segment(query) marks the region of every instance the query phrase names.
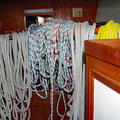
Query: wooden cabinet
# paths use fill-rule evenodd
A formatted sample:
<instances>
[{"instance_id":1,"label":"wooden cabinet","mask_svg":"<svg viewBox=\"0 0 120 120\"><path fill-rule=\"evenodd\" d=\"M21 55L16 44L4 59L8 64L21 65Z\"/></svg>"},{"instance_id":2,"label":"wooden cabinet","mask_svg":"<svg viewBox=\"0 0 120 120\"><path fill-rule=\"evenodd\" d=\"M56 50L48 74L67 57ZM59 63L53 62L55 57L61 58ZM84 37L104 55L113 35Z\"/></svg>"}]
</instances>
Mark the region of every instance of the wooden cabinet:
<instances>
[{"instance_id":1,"label":"wooden cabinet","mask_svg":"<svg viewBox=\"0 0 120 120\"><path fill-rule=\"evenodd\" d=\"M94 102L95 94L95 81L96 79L105 86L106 86L113 90L117 93L118 93L118 97L120 98L120 40L118 39L116 40L99 40L85 41L85 45L86 61L86 112L85 114L86 120L94 120L95 114L95 100ZM116 109L111 110L117 112ZM113 115L113 120L114 120L115 115L114 117ZM109 102L109 99L106 100ZM119 102L118 106L119 106L120 102ZM116 104L115 109L117 106ZM102 97L101 100L102 102ZM109 94L111 94L110 92ZM120 114L120 111L119 112Z\"/></svg>"},{"instance_id":2,"label":"wooden cabinet","mask_svg":"<svg viewBox=\"0 0 120 120\"><path fill-rule=\"evenodd\" d=\"M50 96L50 92L48 92L48 98L46 99L45 100L40 98L37 94L33 92L33 93L30 106L31 113L31 117L30 120L48 120L49 116L50 118L51 110ZM55 90L54 95L54 96L53 100L54 98L54 103L53 108L54 106L53 110L54 114L53 112L53 120L59 120L60 118L58 115L56 110L57 106L58 99L60 92L56 92ZM59 106L59 110L60 114L61 114L63 115L65 111L64 108L63 98L62 100L61 98ZM65 93L65 97L67 101L67 97Z\"/></svg>"}]
</instances>

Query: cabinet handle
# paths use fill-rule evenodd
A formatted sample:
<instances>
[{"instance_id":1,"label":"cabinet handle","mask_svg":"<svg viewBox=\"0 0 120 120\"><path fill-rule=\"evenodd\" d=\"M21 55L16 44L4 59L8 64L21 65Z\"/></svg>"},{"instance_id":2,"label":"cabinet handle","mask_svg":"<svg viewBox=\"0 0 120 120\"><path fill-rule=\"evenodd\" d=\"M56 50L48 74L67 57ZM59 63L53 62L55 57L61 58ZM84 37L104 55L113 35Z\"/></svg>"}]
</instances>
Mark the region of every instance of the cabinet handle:
<instances>
[{"instance_id":1,"label":"cabinet handle","mask_svg":"<svg viewBox=\"0 0 120 120\"><path fill-rule=\"evenodd\" d=\"M34 106L37 108L39 108L39 105L37 104Z\"/></svg>"}]
</instances>

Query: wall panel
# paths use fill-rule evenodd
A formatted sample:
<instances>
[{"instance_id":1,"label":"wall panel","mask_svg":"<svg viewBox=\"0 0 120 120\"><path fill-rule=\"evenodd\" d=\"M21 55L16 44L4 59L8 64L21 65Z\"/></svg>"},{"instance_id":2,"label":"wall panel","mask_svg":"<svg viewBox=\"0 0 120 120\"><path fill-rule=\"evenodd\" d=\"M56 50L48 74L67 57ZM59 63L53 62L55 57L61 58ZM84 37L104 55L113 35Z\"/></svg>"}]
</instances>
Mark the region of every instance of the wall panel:
<instances>
[{"instance_id":1,"label":"wall panel","mask_svg":"<svg viewBox=\"0 0 120 120\"><path fill-rule=\"evenodd\" d=\"M92 1L86 0L0 0L0 21L2 24L2 26L0 28L0 33L4 33L2 32L9 29L12 30L19 29L23 29L25 28L24 17L24 10L27 9L36 9L49 8L53 8L54 10L54 17L56 18L60 18L69 20L71 19L78 22L87 20L88 21L91 23L95 21L96 20L96 16L98 5L98 0L90 0ZM79 17L75 18L72 17L72 8L74 7L82 7L83 9L83 17Z\"/></svg>"}]
</instances>

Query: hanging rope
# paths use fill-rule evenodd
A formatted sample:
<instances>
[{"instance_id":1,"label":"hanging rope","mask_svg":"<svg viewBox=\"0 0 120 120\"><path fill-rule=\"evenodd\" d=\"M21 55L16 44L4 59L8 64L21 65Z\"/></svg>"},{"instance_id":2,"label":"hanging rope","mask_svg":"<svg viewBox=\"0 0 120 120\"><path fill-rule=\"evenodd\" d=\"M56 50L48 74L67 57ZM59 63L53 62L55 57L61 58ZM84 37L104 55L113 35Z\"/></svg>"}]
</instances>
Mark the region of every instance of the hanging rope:
<instances>
[{"instance_id":1,"label":"hanging rope","mask_svg":"<svg viewBox=\"0 0 120 120\"><path fill-rule=\"evenodd\" d=\"M80 120L84 119L84 107L85 85L85 79L84 50L84 41L88 39L90 40L94 38L94 34L95 24L89 26L88 22L80 23L75 23L69 20L56 19L39 26L33 24L29 27L27 33L18 33L20 34L14 33L12 34L13 40L9 42L9 35L1 35L0 38L1 54L3 62L0 71L4 67L3 71L0 72L5 73L2 78L2 82L0 82L0 85L7 87L6 94L0 93L2 96L0 99L0 104L4 107L0 107L1 115L4 118L11 118L11 112L14 119L30 119L30 112L29 107L32 94L32 91L36 93L40 97L43 99L47 99L49 89L51 92L50 98L51 106L51 114L49 119L53 120L53 106L54 102L53 97L55 90L59 90L60 93L57 104L57 112L60 117L64 118L67 111L67 106L65 98L65 93L69 94L71 97L70 101L68 102L68 106L70 106L71 114L70 118L74 120ZM59 111L59 105L62 98L65 109L63 115ZM75 40L73 37L73 28L75 24ZM11 101L10 104L6 102L5 105L3 98L7 101ZM5 91L2 86L0 91ZM60 34L58 33L58 29L60 30Z\"/></svg>"},{"instance_id":2,"label":"hanging rope","mask_svg":"<svg viewBox=\"0 0 120 120\"><path fill-rule=\"evenodd\" d=\"M73 23L73 21L62 20L60 19L56 19L52 21L46 23L40 27L39 27L35 25L31 25L28 30L29 44L29 63L31 74L33 87L33 91L35 91L41 98L46 99L47 97L47 92L49 89L49 82L51 85L51 119L53 119L53 93L54 89L59 88L61 91L60 95L58 99L57 109L58 115L62 117L63 115L60 114L58 110L59 103L61 96L62 96L65 106L65 112L66 110L66 104L64 95L63 91L69 93L73 91L73 81L71 84L71 88L69 84L69 89L67 89L67 83L71 80L70 69L72 68L71 59L70 39L71 39L70 36L71 27ZM45 92L45 97L41 96L41 93L39 92ZM42 91L38 91L37 88L38 87L42 87ZM58 28L60 28L60 37L59 39L58 32ZM42 84L45 83L47 84Z\"/></svg>"},{"instance_id":3,"label":"hanging rope","mask_svg":"<svg viewBox=\"0 0 120 120\"><path fill-rule=\"evenodd\" d=\"M8 87L7 82L5 75L5 70L4 66L3 61L1 50L1 47L0 48L0 116L2 120L9 119L11 119L12 103L12 101L10 96ZM0 37L0 42L2 38L3 37ZM0 45L1 46L1 43Z\"/></svg>"},{"instance_id":4,"label":"hanging rope","mask_svg":"<svg viewBox=\"0 0 120 120\"><path fill-rule=\"evenodd\" d=\"M10 113L15 120L17 119L21 119L25 120L26 118L29 119L30 119L30 112L29 107L32 94L30 84L31 84L31 80L29 76L28 56L28 39L25 33L21 33L17 34L18 33L14 33L12 34L13 40L10 41L9 38L9 34L7 35L1 35L0 38L1 38L0 41L1 52L3 59L3 61L5 68L6 82L8 90L8 93L11 101L10 102L11 106ZM9 117L11 120L11 115ZM5 100L7 100L6 98L5 96ZM5 88L7 87L5 86L4 86ZM6 106L6 101L5 104ZM2 97L4 97L3 95ZM28 115L27 113L28 111Z\"/></svg>"},{"instance_id":5,"label":"hanging rope","mask_svg":"<svg viewBox=\"0 0 120 120\"><path fill-rule=\"evenodd\" d=\"M72 32L70 33L73 33L73 29L75 25L75 39L73 38L73 34L71 34L71 40L72 56L72 62L73 74L73 78L75 82L75 84L73 94L69 102L68 101L68 105L70 108L70 120L84 120L85 111L84 107L85 109L85 65L84 60L85 62L84 51L84 41L86 40L90 40L94 38L95 23L93 26L91 26L87 23L89 22L86 22L82 23L75 23L72 28ZM71 104L72 102L72 106ZM91 31L93 32L90 32Z\"/></svg>"}]
</instances>

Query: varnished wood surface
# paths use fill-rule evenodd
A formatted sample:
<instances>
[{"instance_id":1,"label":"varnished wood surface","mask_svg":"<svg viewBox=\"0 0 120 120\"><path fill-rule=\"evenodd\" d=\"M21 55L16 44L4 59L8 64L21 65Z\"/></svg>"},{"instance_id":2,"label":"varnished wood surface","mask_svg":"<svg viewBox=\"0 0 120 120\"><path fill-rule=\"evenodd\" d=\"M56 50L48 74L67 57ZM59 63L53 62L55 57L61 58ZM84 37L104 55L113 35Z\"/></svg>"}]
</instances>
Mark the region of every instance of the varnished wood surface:
<instances>
[{"instance_id":1,"label":"varnished wood surface","mask_svg":"<svg viewBox=\"0 0 120 120\"><path fill-rule=\"evenodd\" d=\"M48 92L48 98L45 100L41 99L38 95L35 94L37 93L33 93L30 106L31 113L31 117L30 120L48 120L49 117L51 112L51 108L50 97L50 92ZM53 116L53 120L60 120L60 118L57 113L56 108L57 103L59 95L60 92L54 92L54 109L53 113L54 112ZM61 114L63 115L65 111L64 108L63 100L62 97L59 105L59 110L60 114Z\"/></svg>"},{"instance_id":2,"label":"varnished wood surface","mask_svg":"<svg viewBox=\"0 0 120 120\"><path fill-rule=\"evenodd\" d=\"M88 41L85 42L86 61L86 108L86 112L85 114L86 120L93 120L94 118L94 78L95 78L105 85L111 88L117 92L120 93L120 68L119 63L114 63L114 61L120 61L117 57L111 57L114 53L114 52L118 52L119 54L119 50L116 49L120 49L115 47L119 45L119 40L108 40L104 41L103 39L103 42L99 40L94 40L90 42Z\"/></svg>"},{"instance_id":3,"label":"varnished wood surface","mask_svg":"<svg viewBox=\"0 0 120 120\"><path fill-rule=\"evenodd\" d=\"M118 66L120 67L120 39L117 39L113 40L99 40L85 41L85 46L86 46L85 48L86 54L97 58L105 61Z\"/></svg>"},{"instance_id":4,"label":"varnished wood surface","mask_svg":"<svg viewBox=\"0 0 120 120\"><path fill-rule=\"evenodd\" d=\"M4 33L2 32L5 31L9 29L12 30L21 29L25 29L24 15L24 10L29 9L36 9L53 8L54 12L53 11L53 16L56 18L60 18L70 20L70 19L78 22L87 20L87 21L91 22L89 23L95 22L96 18L96 16L98 5L98 0L90 0L92 1L86 0L0 0L0 21L2 22L2 26L0 28L0 33ZM72 8L75 7L82 7L83 11L83 17L76 17L76 18L72 16Z\"/></svg>"}]
</instances>

